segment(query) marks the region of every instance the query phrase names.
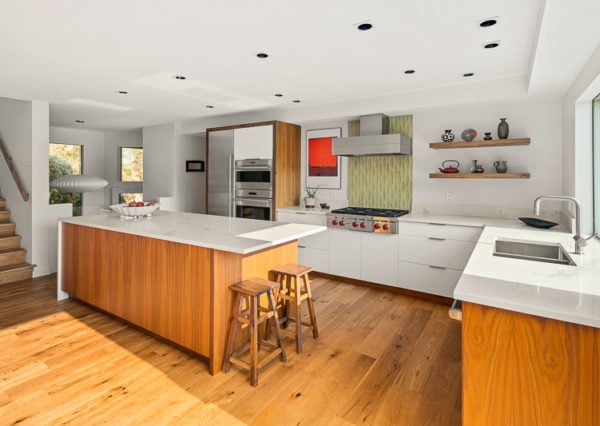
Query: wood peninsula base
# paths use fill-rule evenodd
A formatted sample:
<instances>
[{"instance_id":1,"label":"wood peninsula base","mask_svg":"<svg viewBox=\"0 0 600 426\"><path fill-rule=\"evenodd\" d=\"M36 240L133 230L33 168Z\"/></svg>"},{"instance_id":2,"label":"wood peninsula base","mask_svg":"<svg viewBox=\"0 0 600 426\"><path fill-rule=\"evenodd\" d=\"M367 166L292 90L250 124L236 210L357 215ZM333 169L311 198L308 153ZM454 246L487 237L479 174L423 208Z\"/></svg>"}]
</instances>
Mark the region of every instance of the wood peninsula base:
<instances>
[{"instance_id":1,"label":"wood peninsula base","mask_svg":"<svg viewBox=\"0 0 600 426\"><path fill-rule=\"evenodd\" d=\"M248 254L240 254L175 242L67 223L62 223L61 238L60 287L71 296L112 314L209 359L209 370L211 374L221 372L232 305L232 297L228 286L240 280L254 277L269 278L269 271L276 266L297 261L297 241L288 242Z\"/></svg>"}]
</instances>

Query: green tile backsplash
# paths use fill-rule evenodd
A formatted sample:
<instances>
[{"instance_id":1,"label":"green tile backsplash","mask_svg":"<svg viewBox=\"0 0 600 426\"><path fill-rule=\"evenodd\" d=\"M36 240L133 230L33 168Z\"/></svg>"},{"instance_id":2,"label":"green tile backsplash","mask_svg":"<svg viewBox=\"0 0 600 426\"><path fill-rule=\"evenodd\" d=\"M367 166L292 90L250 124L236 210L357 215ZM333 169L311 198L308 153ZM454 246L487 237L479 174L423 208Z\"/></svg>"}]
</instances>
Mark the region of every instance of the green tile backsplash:
<instances>
[{"instance_id":1,"label":"green tile backsplash","mask_svg":"<svg viewBox=\"0 0 600 426\"><path fill-rule=\"evenodd\" d=\"M349 173L348 177L349 195L349 206L406 209L410 210L412 202L412 156L404 155L349 157ZM390 126L389 133L401 133L412 137L412 115L390 117ZM348 123L348 136L359 136L359 121L355 120Z\"/></svg>"}]
</instances>

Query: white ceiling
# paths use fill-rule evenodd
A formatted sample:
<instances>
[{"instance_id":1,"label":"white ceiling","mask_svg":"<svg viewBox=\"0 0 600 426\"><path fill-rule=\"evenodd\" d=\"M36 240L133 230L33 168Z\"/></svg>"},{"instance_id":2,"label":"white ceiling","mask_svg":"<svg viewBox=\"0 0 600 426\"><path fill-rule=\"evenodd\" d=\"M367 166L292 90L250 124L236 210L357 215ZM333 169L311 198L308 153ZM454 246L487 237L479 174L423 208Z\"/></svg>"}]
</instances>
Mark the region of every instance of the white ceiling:
<instances>
[{"instance_id":1,"label":"white ceiling","mask_svg":"<svg viewBox=\"0 0 600 426\"><path fill-rule=\"evenodd\" d=\"M0 93L1 97L51 102L51 125L92 129L123 129L259 110L286 111L360 99L402 94L518 77L526 81L532 94L561 96L600 41L600 25L590 25L600 12L600 0L451 0L301 0L208 1L204 0L0 0L0 58ZM498 25L485 29L478 27L479 20L498 16ZM367 20L375 26L371 31L359 32L354 25ZM500 40L500 48L483 50L482 44ZM257 59L257 52L269 53L269 59ZM466 71L476 73L472 78L461 77ZM413 76L402 73L405 69L415 69ZM185 75L187 80L175 80L174 75ZM117 94L119 90L129 91L127 95Z\"/></svg>"}]
</instances>

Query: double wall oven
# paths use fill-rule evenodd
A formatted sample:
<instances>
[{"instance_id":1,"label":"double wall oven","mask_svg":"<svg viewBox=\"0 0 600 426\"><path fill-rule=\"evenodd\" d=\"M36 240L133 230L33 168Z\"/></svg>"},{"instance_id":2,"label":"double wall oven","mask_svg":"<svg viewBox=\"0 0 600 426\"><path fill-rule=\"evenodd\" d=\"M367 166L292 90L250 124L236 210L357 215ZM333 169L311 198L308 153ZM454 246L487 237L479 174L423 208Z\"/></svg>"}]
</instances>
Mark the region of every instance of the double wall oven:
<instances>
[{"instance_id":1,"label":"double wall oven","mask_svg":"<svg viewBox=\"0 0 600 426\"><path fill-rule=\"evenodd\" d=\"M264 220L272 220L273 216L273 173L272 160L268 159L245 159L243 160L236 160L234 173L235 179L235 187L234 208L236 217Z\"/></svg>"}]
</instances>

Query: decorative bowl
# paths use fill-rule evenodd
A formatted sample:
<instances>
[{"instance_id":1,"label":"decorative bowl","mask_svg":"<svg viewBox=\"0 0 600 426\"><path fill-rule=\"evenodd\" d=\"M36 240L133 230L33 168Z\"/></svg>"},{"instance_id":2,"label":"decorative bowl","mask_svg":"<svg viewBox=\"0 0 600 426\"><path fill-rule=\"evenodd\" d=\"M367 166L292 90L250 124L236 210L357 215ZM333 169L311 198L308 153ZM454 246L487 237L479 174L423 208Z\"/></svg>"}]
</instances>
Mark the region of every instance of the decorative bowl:
<instances>
[{"instance_id":1,"label":"decorative bowl","mask_svg":"<svg viewBox=\"0 0 600 426\"><path fill-rule=\"evenodd\" d=\"M538 228L546 229L550 229L551 228L558 225L559 224L554 222L543 220L538 218L524 217L519 217L519 221L520 220L527 225Z\"/></svg>"},{"instance_id":2,"label":"decorative bowl","mask_svg":"<svg viewBox=\"0 0 600 426\"><path fill-rule=\"evenodd\" d=\"M320 203L321 210L322 209L329 209L330 205L329 207L329 204L325 203Z\"/></svg>"},{"instance_id":3,"label":"decorative bowl","mask_svg":"<svg viewBox=\"0 0 600 426\"><path fill-rule=\"evenodd\" d=\"M474 139L477 135L477 131L471 128L467 128L461 133L461 137L464 141L469 142L473 141Z\"/></svg>"},{"instance_id":4,"label":"decorative bowl","mask_svg":"<svg viewBox=\"0 0 600 426\"><path fill-rule=\"evenodd\" d=\"M112 205L109 207L116 213L122 216L126 217L130 217L151 216L153 212L157 210L161 206L155 202L152 206L134 207L129 207L127 203L122 204Z\"/></svg>"}]
</instances>

